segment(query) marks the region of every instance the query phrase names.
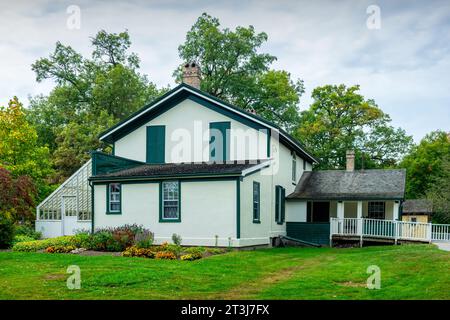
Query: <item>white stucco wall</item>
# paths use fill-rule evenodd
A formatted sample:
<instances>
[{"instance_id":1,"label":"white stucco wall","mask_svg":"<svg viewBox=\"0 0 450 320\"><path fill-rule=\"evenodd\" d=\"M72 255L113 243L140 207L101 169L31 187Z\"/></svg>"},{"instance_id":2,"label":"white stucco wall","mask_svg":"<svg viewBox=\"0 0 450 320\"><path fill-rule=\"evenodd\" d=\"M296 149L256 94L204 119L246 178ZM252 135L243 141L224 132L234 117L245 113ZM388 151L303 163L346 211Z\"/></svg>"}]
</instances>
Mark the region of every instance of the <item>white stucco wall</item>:
<instances>
[{"instance_id":1,"label":"white stucco wall","mask_svg":"<svg viewBox=\"0 0 450 320\"><path fill-rule=\"evenodd\" d=\"M156 243L167 241L171 242L171 238L174 233L181 235L184 245L196 245L215 246L215 236L218 235L218 246L228 246L229 242L228 237L232 238L232 246L238 246L240 242L236 241L236 181L197 181L191 182L181 181L181 202L180 206L181 214L181 222L159 222L159 183L122 184L122 211L120 215L106 214L106 185L95 185L94 194L95 198L94 207L94 220L95 228L106 227L113 227L134 223L143 225L154 233Z\"/></svg>"},{"instance_id":2,"label":"white stucco wall","mask_svg":"<svg viewBox=\"0 0 450 320\"><path fill-rule=\"evenodd\" d=\"M153 125L165 125L165 162L169 163L209 161L209 123L216 122L230 121L230 160L257 159L262 159L267 158L267 137L265 133L249 127L222 114L201 105L191 100L187 99L115 142L115 155L144 162L146 161L146 127ZM188 148L182 148L185 144Z\"/></svg>"}]
</instances>

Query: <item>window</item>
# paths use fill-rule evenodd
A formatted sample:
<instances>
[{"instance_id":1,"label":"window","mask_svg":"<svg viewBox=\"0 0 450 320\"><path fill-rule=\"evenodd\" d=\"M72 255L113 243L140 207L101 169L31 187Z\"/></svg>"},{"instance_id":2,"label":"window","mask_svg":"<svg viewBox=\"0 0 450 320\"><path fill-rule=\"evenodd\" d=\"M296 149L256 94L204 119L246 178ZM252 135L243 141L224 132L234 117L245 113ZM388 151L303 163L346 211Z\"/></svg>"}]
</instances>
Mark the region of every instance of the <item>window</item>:
<instances>
[{"instance_id":1,"label":"window","mask_svg":"<svg viewBox=\"0 0 450 320\"><path fill-rule=\"evenodd\" d=\"M295 184L297 182L296 171L296 158L295 153L292 158L292 182Z\"/></svg>"},{"instance_id":2,"label":"window","mask_svg":"<svg viewBox=\"0 0 450 320\"><path fill-rule=\"evenodd\" d=\"M108 185L107 192L108 190L107 199L108 203L107 204L107 213L118 214L122 213L121 212L121 184L117 183L112 183Z\"/></svg>"},{"instance_id":3,"label":"window","mask_svg":"<svg viewBox=\"0 0 450 320\"><path fill-rule=\"evenodd\" d=\"M160 216L160 221L167 221L180 222L180 185L179 181L165 181L161 183L162 202Z\"/></svg>"},{"instance_id":4,"label":"window","mask_svg":"<svg viewBox=\"0 0 450 320\"><path fill-rule=\"evenodd\" d=\"M258 182L253 182L253 222L255 223L259 223L260 221L260 183Z\"/></svg>"},{"instance_id":5,"label":"window","mask_svg":"<svg viewBox=\"0 0 450 320\"><path fill-rule=\"evenodd\" d=\"M276 196L275 203L275 221L279 224L283 224L285 219L285 189L281 186L277 185L275 189L275 198Z\"/></svg>"},{"instance_id":6,"label":"window","mask_svg":"<svg viewBox=\"0 0 450 320\"><path fill-rule=\"evenodd\" d=\"M410 220L410 222L412 222L416 223L417 221L417 217L411 217Z\"/></svg>"},{"instance_id":7,"label":"window","mask_svg":"<svg viewBox=\"0 0 450 320\"><path fill-rule=\"evenodd\" d=\"M379 201L375 202L369 202L368 205L368 217L372 219L385 219L385 202L382 202Z\"/></svg>"}]
</instances>

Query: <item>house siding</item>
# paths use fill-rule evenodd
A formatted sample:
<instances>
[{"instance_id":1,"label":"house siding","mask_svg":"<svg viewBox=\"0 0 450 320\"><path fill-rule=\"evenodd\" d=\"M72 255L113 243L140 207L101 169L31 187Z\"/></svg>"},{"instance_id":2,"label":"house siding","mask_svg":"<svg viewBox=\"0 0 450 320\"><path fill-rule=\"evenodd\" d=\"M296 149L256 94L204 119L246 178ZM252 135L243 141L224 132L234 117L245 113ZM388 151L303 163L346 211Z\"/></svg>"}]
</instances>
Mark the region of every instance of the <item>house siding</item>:
<instances>
[{"instance_id":1,"label":"house siding","mask_svg":"<svg viewBox=\"0 0 450 320\"><path fill-rule=\"evenodd\" d=\"M146 161L146 126L164 125L166 129L165 138L165 161L169 163L192 162L208 162L210 157L209 146L209 125L213 122L230 122L231 127L230 138L230 160L262 159L266 159L268 154L267 149L267 137L266 132L257 130L217 112L203 106L196 102L189 99L185 99L178 104L115 142L115 155L139 161ZM192 141L189 149L181 150L182 143Z\"/></svg>"},{"instance_id":2,"label":"house siding","mask_svg":"<svg viewBox=\"0 0 450 320\"><path fill-rule=\"evenodd\" d=\"M155 243L170 242L174 233L181 235L183 245L194 245L215 246L217 234L218 238L218 246L228 246L230 237L232 246L239 246L239 242L236 238L236 180L215 181L181 181L181 200L180 204L181 216L181 222L159 222L159 182L145 183L130 183L122 184L122 211L120 215L106 215L106 185L96 184L94 190L95 204L94 225L96 229L106 227L115 227L127 224L140 224L155 233Z\"/></svg>"}]
</instances>

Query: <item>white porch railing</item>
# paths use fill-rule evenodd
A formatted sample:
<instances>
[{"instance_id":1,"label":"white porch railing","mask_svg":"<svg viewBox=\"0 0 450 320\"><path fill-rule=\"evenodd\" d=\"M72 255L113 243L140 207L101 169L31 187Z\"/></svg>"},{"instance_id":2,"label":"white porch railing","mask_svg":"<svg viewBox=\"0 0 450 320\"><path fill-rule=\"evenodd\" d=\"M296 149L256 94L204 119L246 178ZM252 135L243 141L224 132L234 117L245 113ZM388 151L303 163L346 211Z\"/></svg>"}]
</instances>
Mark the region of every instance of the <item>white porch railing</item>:
<instances>
[{"instance_id":1,"label":"white porch railing","mask_svg":"<svg viewBox=\"0 0 450 320\"><path fill-rule=\"evenodd\" d=\"M398 240L423 241L423 242L440 241L450 241L450 225L437 224L413 222L396 221L390 220L373 219L359 218L330 218L330 236L336 235L347 236L356 236L370 238L384 238Z\"/></svg>"}]
</instances>

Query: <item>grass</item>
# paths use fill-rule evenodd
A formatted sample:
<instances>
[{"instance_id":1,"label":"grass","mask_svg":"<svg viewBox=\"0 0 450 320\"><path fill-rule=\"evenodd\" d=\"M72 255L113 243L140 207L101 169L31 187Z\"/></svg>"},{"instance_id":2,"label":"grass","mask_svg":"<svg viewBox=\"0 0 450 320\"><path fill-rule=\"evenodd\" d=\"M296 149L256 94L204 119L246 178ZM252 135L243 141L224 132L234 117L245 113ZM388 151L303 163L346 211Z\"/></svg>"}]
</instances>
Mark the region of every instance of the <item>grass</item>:
<instances>
[{"instance_id":1,"label":"grass","mask_svg":"<svg viewBox=\"0 0 450 320\"><path fill-rule=\"evenodd\" d=\"M404 245L400 246L370 247L359 249L303 248L286 248L233 252L196 261L170 261L108 256L83 256L67 254L0 252L0 299L450 299L450 253L442 251L431 245ZM81 270L82 289L69 291L66 286L66 270L69 265L78 265ZM381 268L381 290L366 289L367 268L372 264Z\"/></svg>"}]
</instances>

